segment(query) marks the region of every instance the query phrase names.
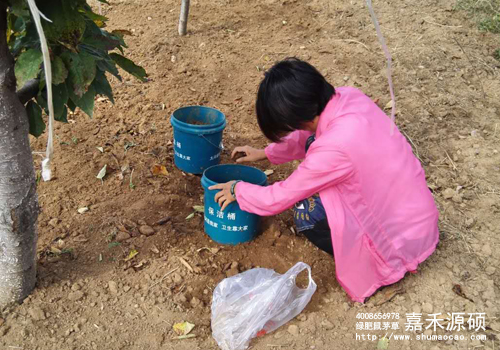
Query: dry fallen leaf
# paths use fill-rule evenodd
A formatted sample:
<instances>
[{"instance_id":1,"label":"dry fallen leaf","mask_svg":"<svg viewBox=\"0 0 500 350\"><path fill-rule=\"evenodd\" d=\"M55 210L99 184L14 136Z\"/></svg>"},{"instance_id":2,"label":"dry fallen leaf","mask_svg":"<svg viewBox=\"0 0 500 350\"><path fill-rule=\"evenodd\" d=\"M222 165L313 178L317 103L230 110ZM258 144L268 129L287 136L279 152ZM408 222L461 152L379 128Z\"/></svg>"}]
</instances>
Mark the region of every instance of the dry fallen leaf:
<instances>
[{"instance_id":1,"label":"dry fallen leaf","mask_svg":"<svg viewBox=\"0 0 500 350\"><path fill-rule=\"evenodd\" d=\"M174 324L173 328L174 332L180 336L184 336L188 335L195 326L194 324L187 322L181 322L183 323L178 323Z\"/></svg>"},{"instance_id":2,"label":"dry fallen leaf","mask_svg":"<svg viewBox=\"0 0 500 350\"><path fill-rule=\"evenodd\" d=\"M195 211L196 212L204 213L204 206L193 206L193 208Z\"/></svg>"},{"instance_id":3,"label":"dry fallen leaf","mask_svg":"<svg viewBox=\"0 0 500 350\"><path fill-rule=\"evenodd\" d=\"M393 100L391 100L385 105L384 109L387 110L392 108L393 106Z\"/></svg>"},{"instance_id":4,"label":"dry fallen leaf","mask_svg":"<svg viewBox=\"0 0 500 350\"><path fill-rule=\"evenodd\" d=\"M187 334L189 335L185 335L174 337L173 339L181 340L183 339L194 338L197 336L193 334Z\"/></svg>"},{"instance_id":5,"label":"dry fallen leaf","mask_svg":"<svg viewBox=\"0 0 500 350\"><path fill-rule=\"evenodd\" d=\"M404 288L399 284L395 284L385 288L378 293L377 294L374 299L375 299L374 304L375 306L379 306L393 299L396 295L401 294L405 292Z\"/></svg>"},{"instance_id":6,"label":"dry fallen leaf","mask_svg":"<svg viewBox=\"0 0 500 350\"><path fill-rule=\"evenodd\" d=\"M128 256L126 256L128 257L123 260L128 261L134 258L138 253L138 251L134 249L135 250L131 250Z\"/></svg>"},{"instance_id":7,"label":"dry fallen leaf","mask_svg":"<svg viewBox=\"0 0 500 350\"><path fill-rule=\"evenodd\" d=\"M178 257L179 260L189 271L193 273L194 271L193 269L186 260L181 257Z\"/></svg>"},{"instance_id":8,"label":"dry fallen leaf","mask_svg":"<svg viewBox=\"0 0 500 350\"><path fill-rule=\"evenodd\" d=\"M472 302L475 302L467 296L463 291L460 284L455 284L452 289L456 294Z\"/></svg>"},{"instance_id":9,"label":"dry fallen leaf","mask_svg":"<svg viewBox=\"0 0 500 350\"><path fill-rule=\"evenodd\" d=\"M151 170L152 174L155 176L168 176L169 173L168 172L165 166L161 165L154 165Z\"/></svg>"},{"instance_id":10,"label":"dry fallen leaf","mask_svg":"<svg viewBox=\"0 0 500 350\"><path fill-rule=\"evenodd\" d=\"M99 171L99 172L97 176L96 177L102 181L106 174L107 164Z\"/></svg>"},{"instance_id":11,"label":"dry fallen leaf","mask_svg":"<svg viewBox=\"0 0 500 350\"><path fill-rule=\"evenodd\" d=\"M389 341L389 339L384 336L385 337L380 338L377 345L377 349L380 350L384 350L388 349Z\"/></svg>"}]
</instances>

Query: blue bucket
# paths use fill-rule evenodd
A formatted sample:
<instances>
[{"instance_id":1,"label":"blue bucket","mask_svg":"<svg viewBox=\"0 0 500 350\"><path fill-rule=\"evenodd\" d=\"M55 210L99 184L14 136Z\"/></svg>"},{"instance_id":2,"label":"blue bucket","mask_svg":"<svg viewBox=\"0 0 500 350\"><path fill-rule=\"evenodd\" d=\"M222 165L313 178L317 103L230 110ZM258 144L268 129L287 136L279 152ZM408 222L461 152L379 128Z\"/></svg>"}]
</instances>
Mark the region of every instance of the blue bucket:
<instances>
[{"instance_id":1,"label":"blue bucket","mask_svg":"<svg viewBox=\"0 0 500 350\"><path fill-rule=\"evenodd\" d=\"M222 134L226 124L226 119L223 113L216 109L207 107L197 106L182 107L173 112L170 120L173 127L174 143L174 160L175 164L179 169L188 173L199 174L211 166L219 164L222 147Z\"/></svg>"},{"instance_id":2,"label":"blue bucket","mask_svg":"<svg viewBox=\"0 0 500 350\"><path fill-rule=\"evenodd\" d=\"M236 201L228 205L222 213L220 207L214 198L218 190L207 190L210 186L235 180L240 180L250 183L263 186L267 185L267 177L263 172L258 169L248 166L232 164L226 164L224 165L219 165L208 168L203 174L201 181L204 191L204 224L205 232L217 243L234 245L249 241L256 237L259 232L260 226L260 216L246 212L241 209Z\"/></svg>"}]
</instances>

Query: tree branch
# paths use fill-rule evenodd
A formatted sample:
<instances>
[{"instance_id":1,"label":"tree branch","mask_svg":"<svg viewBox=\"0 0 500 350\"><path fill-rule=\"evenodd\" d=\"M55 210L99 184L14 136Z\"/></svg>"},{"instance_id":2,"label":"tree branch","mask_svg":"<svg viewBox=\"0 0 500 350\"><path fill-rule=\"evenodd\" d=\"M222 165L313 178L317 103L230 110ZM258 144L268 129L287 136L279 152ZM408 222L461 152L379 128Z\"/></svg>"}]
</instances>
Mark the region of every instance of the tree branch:
<instances>
[{"instance_id":1,"label":"tree branch","mask_svg":"<svg viewBox=\"0 0 500 350\"><path fill-rule=\"evenodd\" d=\"M28 81L27 81L25 85L20 89L16 92L17 95L19 99L23 105L33 98L38 94L39 90L39 79L32 79Z\"/></svg>"}]
</instances>

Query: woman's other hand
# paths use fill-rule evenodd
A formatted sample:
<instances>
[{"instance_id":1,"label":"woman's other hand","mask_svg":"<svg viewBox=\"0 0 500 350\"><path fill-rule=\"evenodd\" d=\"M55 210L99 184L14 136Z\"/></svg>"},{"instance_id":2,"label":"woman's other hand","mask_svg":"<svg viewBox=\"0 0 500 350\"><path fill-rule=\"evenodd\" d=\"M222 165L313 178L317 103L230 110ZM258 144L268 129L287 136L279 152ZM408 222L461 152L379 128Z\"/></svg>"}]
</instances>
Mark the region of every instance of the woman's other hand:
<instances>
[{"instance_id":1,"label":"woman's other hand","mask_svg":"<svg viewBox=\"0 0 500 350\"><path fill-rule=\"evenodd\" d=\"M215 194L215 200L220 206L222 211L231 203L235 201L235 197L231 194L231 188L232 184L236 181L230 181L230 182L219 184L209 187L209 190L221 190Z\"/></svg>"},{"instance_id":2,"label":"woman's other hand","mask_svg":"<svg viewBox=\"0 0 500 350\"><path fill-rule=\"evenodd\" d=\"M241 146L235 148L232 153L231 158L236 160L237 163L258 161L267 159L266 153L265 153L264 149L257 149L250 146Z\"/></svg>"}]
</instances>

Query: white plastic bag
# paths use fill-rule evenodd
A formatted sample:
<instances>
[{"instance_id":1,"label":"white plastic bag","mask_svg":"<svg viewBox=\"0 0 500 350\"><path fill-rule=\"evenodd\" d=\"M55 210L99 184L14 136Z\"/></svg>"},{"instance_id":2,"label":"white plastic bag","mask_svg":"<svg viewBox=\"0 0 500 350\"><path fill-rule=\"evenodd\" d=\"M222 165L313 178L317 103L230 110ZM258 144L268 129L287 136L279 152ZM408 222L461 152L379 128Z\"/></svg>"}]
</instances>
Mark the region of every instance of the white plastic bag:
<instances>
[{"instance_id":1,"label":"white plastic bag","mask_svg":"<svg viewBox=\"0 0 500 350\"><path fill-rule=\"evenodd\" d=\"M247 348L250 341L253 338L273 331L300 314L309 302L317 287L311 276L311 268L306 264L300 261L286 273L281 275L272 270L261 268L252 269L224 280L214 289L212 307L212 328L213 336L222 350L243 350ZM298 288L295 281L298 274L307 268L309 275L309 283L306 289Z\"/></svg>"}]
</instances>

